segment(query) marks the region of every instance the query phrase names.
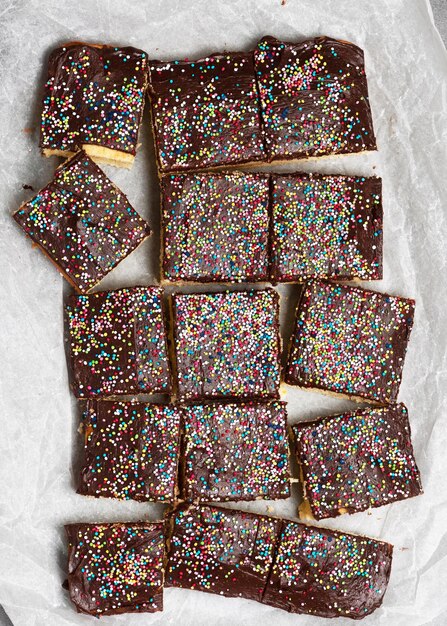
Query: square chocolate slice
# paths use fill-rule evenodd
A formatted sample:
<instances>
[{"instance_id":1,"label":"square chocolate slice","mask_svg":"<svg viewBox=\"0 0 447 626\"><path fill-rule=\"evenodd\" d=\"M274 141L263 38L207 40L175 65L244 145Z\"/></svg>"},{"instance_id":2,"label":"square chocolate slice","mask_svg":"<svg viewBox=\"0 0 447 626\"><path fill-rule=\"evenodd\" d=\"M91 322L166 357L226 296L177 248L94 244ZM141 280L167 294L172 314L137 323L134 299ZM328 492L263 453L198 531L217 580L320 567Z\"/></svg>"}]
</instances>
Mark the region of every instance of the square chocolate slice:
<instances>
[{"instance_id":1,"label":"square chocolate slice","mask_svg":"<svg viewBox=\"0 0 447 626\"><path fill-rule=\"evenodd\" d=\"M269 179L266 174L235 173L173 175L167 175L162 178L162 219L163 241L162 273L165 280L176 282L252 282L269 280Z\"/></svg>"},{"instance_id":2,"label":"square chocolate slice","mask_svg":"<svg viewBox=\"0 0 447 626\"><path fill-rule=\"evenodd\" d=\"M21 206L13 215L15 220L56 266L64 277L81 293L89 291L140 244L150 233L149 225L138 214L130 204L127 198L84 152L80 151L56 170L53 180L32 199Z\"/></svg>"},{"instance_id":3,"label":"square chocolate slice","mask_svg":"<svg viewBox=\"0 0 447 626\"><path fill-rule=\"evenodd\" d=\"M122 48L105 45L72 42L53 50L49 57L47 78L44 92L40 139L40 146L45 156L57 155L69 156L81 148L98 162L130 168L135 158L147 84L147 56L145 52L131 47Z\"/></svg>"},{"instance_id":4,"label":"square chocolate slice","mask_svg":"<svg viewBox=\"0 0 447 626\"><path fill-rule=\"evenodd\" d=\"M301 282L311 278L337 278L341 280L377 280L382 278L382 222L381 179L374 177L323 176L314 174L272 175L272 279L276 282Z\"/></svg>"},{"instance_id":5,"label":"square chocolate slice","mask_svg":"<svg viewBox=\"0 0 447 626\"><path fill-rule=\"evenodd\" d=\"M302 613L331 618L338 617L346 617L360 619L371 613L381 605L389 581L393 547L389 544L366 537L341 533L327 529L314 527L285 520L269 578L262 602L293 613Z\"/></svg>"},{"instance_id":6,"label":"square chocolate slice","mask_svg":"<svg viewBox=\"0 0 447 626\"><path fill-rule=\"evenodd\" d=\"M137 523L91 524L72 524L65 526L68 542L68 584L70 597L78 612L96 616L133 612L154 612L163 610L164 555L165 557L164 522L150 523L141 522Z\"/></svg>"},{"instance_id":7,"label":"square chocolate slice","mask_svg":"<svg viewBox=\"0 0 447 626\"><path fill-rule=\"evenodd\" d=\"M300 509L300 518L312 517L318 520L346 513L354 513L418 495L422 490L419 472L414 458L407 410L403 403L387 407L365 408L357 411L296 424L292 427L296 445L296 454L304 484L305 500Z\"/></svg>"},{"instance_id":8,"label":"square chocolate slice","mask_svg":"<svg viewBox=\"0 0 447 626\"><path fill-rule=\"evenodd\" d=\"M247 400L262 399L277 399L279 395L280 370L279 296L273 289L212 293L174 294L172 299L178 397L181 402L199 402L203 400L239 398Z\"/></svg>"},{"instance_id":9,"label":"square chocolate slice","mask_svg":"<svg viewBox=\"0 0 447 626\"><path fill-rule=\"evenodd\" d=\"M187 60L167 62L151 61L149 69L149 91L151 98L152 122L159 169L163 172L198 169L220 166L241 164L265 159L257 89L254 72L252 53L217 53L193 62Z\"/></svg>"},{"instance_id":10,"label":"square chocolate slice","mask_svg":"<svg viewBox=\"0 0 447 626\"><path fill-rule=\"evenodd\" d=\"M83 398L131 394L170 393L170 373L163 310L162 289L154 287L136 287L127 289L70 297L67 306L69 353L72 377L72 388L76 397Z\"/></svg>"},{"instance_id":11,"label":"square chocolate slice","mask_svg":"<svg viewBox=\"0 0 447 626\"><path fill-rule=\"evenodd\" d=\"M214 507L204 507L182 505L172 516L173 526L166 577L166 586L186 588L218 594L227 597L240 597L260 601L265 587L273 560L276 540L282 524L281 520L245 512Z\"/></svg>"},{"instance_id":12,"label":"square chocolate slice","mask_svg":"<svg viewBox=\"0 0 447 626\"><path fill-rule=\"evenodd\" d=\"M286 423L287 416L285 403L275 402L270 404L258 403L194 405L183 409L184 437L183 483L184 483L184 499L214 502L230 500L235 501L248 501L258 499L278 499L290 497L290 476L288 442Z\"/></svg>"},{"instance_id":13,"label":"square chocolate slice","mask_svg":"<svg viewBox=\"0 0 447 626\"><path fill-rule=\"evenodd\" d=\"M177 494L177 476L180 436L180 412L175 406L137 402L125 402L88 400L83 422L83 429L85 442L84 457L79 486L77 492L83 495L145 501L160 501L173 502Z\"/></svg>"},{"instance_id":14,"label":"square chocolate slice","mask_svg":"<svg viewBox=\"0 0 447 626\"><path fill-rule=\"evenodd\" d=\"M279 41L272 37L264 37L254 51L255 67L261 102L263 127L268 160L287 160L341 153L354 153L366 150L376 150L376 144L369 101L363 51L354 44L326 37L318 37L298 44Z\"/></svg>"},{"instance_id":15,"label":"square chocolate slice","mask_svg":"<svg viewBox=\"0 0 447 626\"><path fill-rule=\"evenodd\" d=\"M310 281L304 289L298 306L295 329L292 339L286 377L287 384L320 389L352 397L362 397L382 404L395 402L398 395L406 351L413 323L415 304L413 300L326 281Z\"/></svg>"}]
</instances>

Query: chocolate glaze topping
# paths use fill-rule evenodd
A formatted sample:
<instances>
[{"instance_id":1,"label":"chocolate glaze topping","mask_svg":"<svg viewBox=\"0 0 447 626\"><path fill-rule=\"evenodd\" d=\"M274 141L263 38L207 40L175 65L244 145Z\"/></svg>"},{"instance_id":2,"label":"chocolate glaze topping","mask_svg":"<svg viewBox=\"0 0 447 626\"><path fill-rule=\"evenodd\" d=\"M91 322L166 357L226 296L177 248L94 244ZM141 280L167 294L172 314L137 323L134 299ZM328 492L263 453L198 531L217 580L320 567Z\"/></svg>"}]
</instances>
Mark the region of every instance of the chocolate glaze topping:
<instances>
[{"instance_id":1,"label":"chocolate glaze topping","mask_svg":"<svg viewBox=\"0 0 447 626\"><path fill-rule=\"evenodd\" d=\"M356 411L293 425L297 460L300 465L305 483L305 492L314 517L318 519L337 516L342 512L354 513L420 494L422 490L419 472L414 458L407 409L402 403L388 407L367 408Z\"/></svg>"},{"instance_id":2,"label":"chocolate glaze topping","mask_svg":"<svg viewBox=\"0 0 447 626\"><path fill-rule=\"evenodd\" d=\"M213 174L166 175L162 179L163 277L171 281L213 282L246 282L265 281L269 279L269 179L268 175L237 172Z\"/></svg>"},{"instance_id":3,"label":"chocolate glaze topping","mask_svg":"<svg viewBox=\"0 0 447 626\"><path fill-rule=\"evenodd\" d=\"M159 169L164 172L213 167L221 165L240 164L265 159L261 127L259 104L254 72L252 53L234 53L220 54L216 53L193 62L187 60L167 62L151 61L149 71L149 91L151 99L152 118Z\"/></svg>"},{"instance_id":4,"label":"chocolate glaze topping","mask_svg":"<svg viewBox=\"0 0 447 626\"><path fill-rule=\"evenodd\" d=\"M98 401L90 400L87 404L83 422L83 427L85 442L84 457L79 486L77 492L83 495L145 501L161 501L172 502L176 495L177 475L180 435L180 412L175 406L134 402Z\"/></svg>"},{"instance_id":5,"label":"chocolate glaze topping","mask_svg":"<svg viewBox=\"0 0 447 626\"><path fill-rule=\"evenodd\" d=\"M242 597L259 601L291 612L333 617L343 616L360 619L380 606L389 580L393 546L366 537L356 536L288 521L245 512L214 507L202 507L182 504L172 515L173 528L166 579L167 586L181 587L214 593L228 597Z\"/></svg>"},{"instance_id":6,"label":"chocolate glaze topping","mask_svg":"<svg viewBox=\"0 0 447 626\"><path fill-rule=\"evenodd\" d=\"M154 287L135 287L120 290L70 297L66 309L68 331L67 336L72 377L72 386L75 396L79 398L103 397L126 394L153 393L170 393L170 371L168 359L161 289Z\"/></svg>"},{"instance_id":7,"label":"chocolate glaze topping","mask_svg":"<svg viewBox=\"0 0 447 626\"><path fill-rule=\"evenodd\" d=\"M117 523L113 524L72 524L65 526L68 542L68 584L70 597L79 612L97 616L131 612L152 612L161 611L163 607L163 582L164 572L163 565L165 548L164 541L164 522L152 523L139 522L132 524Z\"/></svg>"},{"instance_id":8,"label":"chocolate glaze topping","mask_svg":"<svg viewBox=\"0 0 447 626\"><path fill-rule=\"evenodd\" d=\"M236 398L245 400L262 399L277 399L279 395L280 368L279 303L279 295L272 289L216 293L174 294L172 299L174 322L174 338L178 394L179 402L199 402L203 400L215 400Z\"/></svg>"},{"instance_id":9,"label":"chocolate glaze topping","mask_svg":"<svg viewBox=\"0 0 447 626\"><path fill-rule=\"evenodd\" d=\"M377 280L382 278L382 224L381 179L376 177L323 176L316 174L298 174L280 175L272 175L272 279L276 282L299 282L312 277L327 278Z\"/></svg>"},{"instance_id":10,"label":"chocolate glaze topping","mask_svg":"<svg viewBox=\"0 0 447 626\"><path fill-rule=\"evenodd\" d=\"M149 225L143 220L129 203L128 199L108 178L104 173L83 151L79 151L56 170L53 180L31 200L20 207L13 217L26 233L46 254L75 288L81 292L89 291L109 272L141 243L150 233Z\"/></svg>"},{"instance_id":11,"label":"chocolate glaze topping","mask_svg":"<svg viewBox=\"0 0 447 626\"><path fill-rule=\"evenodd\" d=\"M130 47L119 48L110 46L73 42L52 51L48 61L48 73L44 91L40 141L40 148L74 152L84 144L91 144L136 155L138 135L144 106L144 98L147 85L147 55L143 51Z\"/></svg>"},{"instance_id":12,"label":"chocolate glaze topping","mask_svg":"<svg viewBox=\"0 0 447 626\"><path fill-rule=\"evenodd\" d=\"M307 283L298 306L295 329L292 339L288 364L285 377L287 383L304 387L317 388L372 400L382 404L396 401L398 394L407 346L413 323L415 302L411 300L346 285L316 280Z\"/></svg>"},{"instance_id":13,"label":"chocolate glaze topping","mask_svg":"<svg viewBox=\"0 0 447 626\"><path fill-rule=\"evenodd\" d=\"M363 51L354 44L325 37L319 37L296 44L279 41L272 37L264 37L258 44L253 56L261 103L263 130L268 160L282 160L340 153L351 153L376 149L376 145L369 102Z\"/></svg>"},{"instance_id":14,"label":"chocolate glaze topping","mask_svg":"<svg viewBox=\"0 0 447 626\"><path fill-rule=\"evenodd\" d=\"M183 465L184 498L188 500L199 500L208 502L253 500L261 498L270 499L287 498L290 494L290 476L286 422L287 416L285 403L276 402L270 404L252 403L193 405L183 409L184 438Z\"/></svg>"}]
</instances>

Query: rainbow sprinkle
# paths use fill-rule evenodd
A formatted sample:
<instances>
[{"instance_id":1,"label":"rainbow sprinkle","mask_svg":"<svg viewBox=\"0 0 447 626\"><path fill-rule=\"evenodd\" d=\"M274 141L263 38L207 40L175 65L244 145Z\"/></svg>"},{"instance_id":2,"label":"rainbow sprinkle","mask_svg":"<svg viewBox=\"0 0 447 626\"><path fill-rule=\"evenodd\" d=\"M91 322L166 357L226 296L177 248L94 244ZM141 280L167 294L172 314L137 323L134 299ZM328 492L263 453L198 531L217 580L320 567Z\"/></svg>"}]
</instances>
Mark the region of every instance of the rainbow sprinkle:
<instances>
[{"instance_id":1,"label":"rainbow sprinkle","mask_svg":"<svg viewBox=\"0 0 447 626\"><path fill-rule=\"evenodd\" d=\"M178 294L173 295L174 329L174 338L177 367L177 383L179 400L188 402L206 399L232 398L237 397L247 399L278 399L280 376L279 297L272 288L267 290L214 293Z\"/></svg>"},{"instance_id":2,"label":"rainbow sprinkle","mask_svg":"<svg viewBox=\"0 0 447 626\"><path fill-rule=\"evenodd\" d=\"M177 473L180 433L180 412L175 406L134 402L96 401L88 401L83 423L85 438L84 458L78 492L83 495L145 501L174 501L176 494Z\"/></svg>"},{"instance_id":3,"label":"rainbow sprinkle","mask_svg":"<svg viewBox=\"0 0 447 626\"><path fill-rule=\"evenodd\" d=\"M324 281L310 281L306 286L300 300L285 379L289 384L322 389L351 396L358 396L382 403L395 402L398 395L405 355L414 317L414 301L363 289Z\"/></svg>"},{"instance_id":4,"label":"rainbow sprinkle","mask_svg":"<svg viewBox=\"0 0 447 626\"><path fill-rule=\"evenodd\" d=\"M237 501L246 500L287 498L290 494L289 480L290 476L286 424L287 416L285 403L276 402L269 404L221 404L195 405L183 409L184 435L184 482L186 499L213 502L229 500Z\"/></svg>"}]
</instances>

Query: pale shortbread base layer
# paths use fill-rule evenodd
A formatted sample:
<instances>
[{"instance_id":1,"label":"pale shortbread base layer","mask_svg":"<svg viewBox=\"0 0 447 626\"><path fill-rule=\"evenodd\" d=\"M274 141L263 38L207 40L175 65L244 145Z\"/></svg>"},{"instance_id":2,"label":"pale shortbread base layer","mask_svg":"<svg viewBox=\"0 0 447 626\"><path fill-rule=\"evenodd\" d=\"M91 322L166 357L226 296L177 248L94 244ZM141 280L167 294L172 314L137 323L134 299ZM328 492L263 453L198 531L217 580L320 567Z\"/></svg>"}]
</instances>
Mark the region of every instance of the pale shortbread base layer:
<instances>
[{"instance_id":1,"label":"pale shortbread base layer","mask_svg":"<svg viewBox=\"0 0 447 626\"><path fill-rule=\"evenodd\" d=\"M97 163L130 169L134 162L135 156L129 153L100 146L89 144L82 144L82 150ZM45 157L58 156L65 158L72 157L76 152L56 149L48 149L46 148L41 151Z\"/></svg>"},{"instance_id":2,"label":"pale shortbread base layer","mask_svg":"<svg viewBox=\"0 0 447 626\"><path fill-rule=\"evenodd\" d=\"M214 172L218 173L226 170L245 169L243 168L252 169L257 167L274 166L280 166L290 164L298 166L304 163L319 162L324 159L352 156L362 154L368 154L377 152L377 150L364 150L356 152L337 153L333 153L317 156L299 157L301 158L292 157L289 159L274 159L271 161L263 160L240 163L215 165L211 165L195 168L183 168L165 170L161 168L160 162L157 155L158 173L160 179L162 176L174 174L176 175L183 174L197 174L210 172ZM155 134L152 127L155 142L156 139ZM269 173L269 171L261 173Z\"/></svg>"},{"instance_id":3,"label":"pale shortbread base layer","mask_svg":"<svg viewBox=\"0 0 447 626\"><path fill-rule=\"evenodd\" d=\"M335 398L340 399L346 399L358 403L366 403L371 404L375 406L389 406L393 402L382 402L368 398L360 396L351 395L341 392L337 392L317 387L305 387L298 384L294 384L284 381L285 387L297 388L302 391L311 392L317 392L324 395Z\"/></svg>"}]
</instances>

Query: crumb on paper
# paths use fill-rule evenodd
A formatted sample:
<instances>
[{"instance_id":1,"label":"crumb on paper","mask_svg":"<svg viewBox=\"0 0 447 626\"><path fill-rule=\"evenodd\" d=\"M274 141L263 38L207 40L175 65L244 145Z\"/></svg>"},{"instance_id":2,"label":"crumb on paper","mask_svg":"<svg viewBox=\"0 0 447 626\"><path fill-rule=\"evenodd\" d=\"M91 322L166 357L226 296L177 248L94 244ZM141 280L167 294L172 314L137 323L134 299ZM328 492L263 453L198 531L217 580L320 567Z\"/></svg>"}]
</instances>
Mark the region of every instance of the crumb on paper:
<instances>
[{"instance_id":1,"label":"crumb on paper","mask_svg":"<svg viewBox=\"0 0 447 626\"><path fill-rule=\"evenodd\" d=\"M29 190L34 191L34 187L31 185L27 184L23 184L22 187L25 190Z\"/></svg>"}]
</instances>

